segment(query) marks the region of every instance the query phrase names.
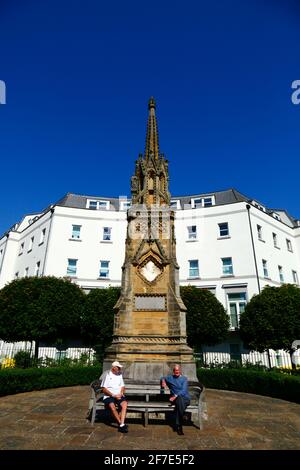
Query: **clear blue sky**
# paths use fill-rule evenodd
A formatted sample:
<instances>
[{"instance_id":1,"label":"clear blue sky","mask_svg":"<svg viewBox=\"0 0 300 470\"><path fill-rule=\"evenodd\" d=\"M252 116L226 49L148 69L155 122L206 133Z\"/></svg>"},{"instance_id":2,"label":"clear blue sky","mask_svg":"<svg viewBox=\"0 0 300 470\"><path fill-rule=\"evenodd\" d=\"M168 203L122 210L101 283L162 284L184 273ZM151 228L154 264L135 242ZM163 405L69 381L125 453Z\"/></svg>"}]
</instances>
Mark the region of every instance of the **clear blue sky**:
<instances>
[{"instance_id":1,"label":"clear blue sky","mask_svg":"<svg viewBox=\"0 0 300 470\"><path fill-rule=\"evenodd\" d=\"M279 0L155 1L120 1L106 2L98 0L0 0L0 79L5 81L7 88L7 105L0 105L0 234L25 214L39 211L69 192L92 195L113 196L129 194L130 180L138 153L144 150L148 98L152 95L156 98L161 150L170 160L170 188L173 196L215 191L233 187L271 207L286 209L300 219L299 195L300 107L291 103L291 82L300 78L299 46L300 42L300 1Z\"/></svg>"}]
</instances>

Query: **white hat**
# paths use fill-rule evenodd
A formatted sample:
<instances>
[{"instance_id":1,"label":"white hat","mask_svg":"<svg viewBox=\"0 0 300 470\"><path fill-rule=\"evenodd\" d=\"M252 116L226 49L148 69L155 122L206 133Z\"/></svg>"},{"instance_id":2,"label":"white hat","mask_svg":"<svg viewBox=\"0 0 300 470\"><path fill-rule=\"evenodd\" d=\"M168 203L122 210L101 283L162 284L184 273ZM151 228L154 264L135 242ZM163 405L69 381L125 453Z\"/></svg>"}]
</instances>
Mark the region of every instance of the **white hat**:
<instances>
[{"instance_id":1,"label":"white hat","mask_svg":"<svg viewBox=\"0 0 300 470\"><path fill-rule=\"evenodd\" d=\"M114 361L112 364L112 367L117 367L122 368L123 367L118 361Z\"/></svg>"}]
</instances>

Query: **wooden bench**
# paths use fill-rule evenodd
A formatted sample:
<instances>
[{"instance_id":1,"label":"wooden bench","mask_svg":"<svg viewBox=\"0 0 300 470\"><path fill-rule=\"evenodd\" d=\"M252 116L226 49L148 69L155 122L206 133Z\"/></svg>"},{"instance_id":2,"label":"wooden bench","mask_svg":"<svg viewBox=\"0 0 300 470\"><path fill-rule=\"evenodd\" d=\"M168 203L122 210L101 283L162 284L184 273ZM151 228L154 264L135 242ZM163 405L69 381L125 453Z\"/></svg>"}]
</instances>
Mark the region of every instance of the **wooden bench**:
<instances>
[{"instance_id":1,"label":"wooden bench","mask_svg":"<svg viewBox=\"0 0 300 470\"><path fill-rule=\"evenodd\" d=\"M149 416L150 413L163 413L174 410L174 405L170 404L169 399L170 395L169 391L164 394L160 394L160 388L159 384L148 385L126 384L125 394L128 399L128 404L127 411L130 412L141 413L144 421L144 425L148 426ZM191 412L192 416L196 415L198 423L198 427L201 431L203 428L203 420L207 420L207 411L205 397L205 388L202 388L198 385L194 385L189 387L191 395L191 404L187 407L186 411ZM91 424L94 425L97 410L104 410L105 406L103 402L103 395L100 382L96 380L90 384L91 392L91 397L89 401L89 409L88 416L90 416Z\"/></svg>"}]
</instances>

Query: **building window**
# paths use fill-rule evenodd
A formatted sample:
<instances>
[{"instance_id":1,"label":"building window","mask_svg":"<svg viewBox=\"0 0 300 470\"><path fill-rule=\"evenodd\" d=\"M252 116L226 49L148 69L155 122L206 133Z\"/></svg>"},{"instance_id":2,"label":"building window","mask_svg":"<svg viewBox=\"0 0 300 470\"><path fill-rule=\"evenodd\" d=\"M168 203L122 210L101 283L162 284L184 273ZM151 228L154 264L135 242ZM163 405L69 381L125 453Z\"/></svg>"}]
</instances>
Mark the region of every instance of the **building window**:
<instances>
[{"instance_id":1,"label":"building window","mask_svg":"<svg viewBox=\"0 0 300 470\"><path fill-rule=\"evenodd\" d=\"M283 273L282 266L278 266L278 270L280 282L282 283L284 282L284 278Z\"/></svg>"},{"instance_id":2,"label":"building window","mask_svg":"<svg viewBox=\"0 0 300 470\"><path fill-rule=\"evenodd\" d=\"M24 277L28 277L29 273L29 267L26 267L25 270Z\"/></svg>"},{"instance_id":3,"label":"building window","mask_svg":"<svg viewBox=\"0 0 300 470\"><path fill-rule=\"evenodd\" d=\"M296 271L292 270L293 283L297 285L299 285L298 276Z\"/></svg>"},{"instance_id":4,"label":"building window","mask_svg":"<svg viewBox=\"0 0 300 470\"><path fill-rule=\"evenodd\" d=\"M111 241L111 227L103 227L103 241Z\"/></svg>"},{"instance_id":5,"label":"building window","mask_svg":"<svg viewBox=\"0 0 300 470\"><path fill-rule=\"evenodd\" d=\"M222 267L223 275L229 276L227 275L233 275L233 269L232 258L230 257L228 258L222 258Z\"/></svg>"},{"instance_id":6,"label":"building window","mask_svg":"<svg viewBox=\"0 0 300 470\"><path fill-rule=\"evenodd\" d=\"M264 239L262 237L262 227L259 225L257 225L257 229L258 239L260 240Z\"/></svg>"},{"instance_id":7,"label":"building window","mask_svg":"<svg viewBox=\"0 0 300 470\"><path fill-rule=\"evenodd\" d=\"M218 224L219 226L219 235L220 237L229 236L229 230L228 223L227 222Z\"/></svg>"},{"instance_id":8,"label":"building window","mask_svg":"<svg viewBox=\"0 0 300 470\"><path fill-rule=\"evenodd\" d=\"M72 239L80 239L80 235L81 227L80 225L72 225Z\"/></svg>"},{"instance_id":9,"label":"building window","mask_svg":"<svg viewBox=\"0 0 300 470\"><path fill-rule=\"evenodd\" d=\"M267 261L266 260L262 260L263 270L264 277L267 278L269 277L267 265Z\"/></svg>"},{"instance_id":10,"label":"building window","mask_svg":"<svg viewBox=\"0 0 300 470\"><path fill-rule=\"evenodd\" d=\"M129 209L131 205L131 202L126 200L124 201L120 201L120 210L123 211Z\"/></svg>"},{"instance_id":11,"label":"building window","mask_svg":"<svg viewBox=\"0 0 300 470\"><path fill-rule=\"evenodd\" d=\"M46 232L46 228L44 228L41 233L40 239L40 243L38 244L43 244L45 240Z\"/></svg>"},{"instance_id":12,"label":"building window","mask_svg":"<svg viewBox=\"0 0 300 470\"><path fill-rule=\"evenodd\" d=\"M109 261L100 261L100 266L99 277L102 278L109 278Z\"/></svg>"},{"instance_id":13,"label":"building window","mask_svg":"<svg viewBox=\"0 0 300 470\"><path fill-rule=\"evenodd\" d=\"M197 238L197 227L195 226L189 226L187 227L188 233L188 240L196 240Z\"/></svg>"},{"instance_id":14,"label":"building window","mask_svg":"<svg viewBox=\"0 0 300 470\"><path fill-rule=\"evenodd\" d=\"M170 203L170 207L173 209L179 209L181 208L180 204L180 200L171 200Z\"/></svg>"},{"instance_id":15,"label":"building window","mask_svg":"<svg viewBox=\"0 0 300 470\"><path fill-rule=\"evenodd\" d=\"M203 201L203 206L206 207L212 206L212 198L210 197L208 198L204 198Z\"/></svg>"},{"instance_id":16,"label":"building window","mask_svg":"<svg viewBox=\"0 0 300 470\"><path fill-rule=\"evenodd\" d=\"M293 250L292 249L292 245L290 240L288 239L286 239L286 242L288 251L292 252Z\"/></svg>"},{"instance_id":17,"label":"building window","mask_svg":"<svg viewBox=\"0 0 300 470\"><path fill-rule=\"evenodd\" d=\"M40 272L40 262L39 260L36 264L35 271L35 276L39 276Z\"/></svg>"},{"instance_id":18,"label":"building window","mask_svg":"<svg viewBox=\"0 0 300 470\"><path fill-rule=\"evenodd\" d=\"M25 242L21 243L20 248L19 255L22 255L23 253L24 247L24 243Z\"/></svg>"},{"instance_id":19,"label":"building window","mask_svg":"<svg viewBox=\"0 0 300 470\"><path fill-rule=\"evenodd\" d=\"M199 265L198 260L190 260L189 263L189 277L192 278L199 277Z\"/></svg>"},{"instance_id":20,"label":"building window","mask_svg":"<svg viewBox=\"0 0 300 470\"><path fill-rule=\"evenodd\" d=\"M278 242L277 235L276 233L272 233L274 247L278 247Z\"/></svg>"},{"instance_id":21,"label":"building window","mask_svg":"<svg viewBox=\"0 0 300 470\"><path fill-rule=\"evenodd\" d=\"M209 207L213 205L214 205L214 198L213 196L209 196L209 197L196 198L192 198L191 201L191 205L192 209L204 207Z\"/></svg>"},{"instance_id":22,"label":"building window","mask_svg":"<svg viewBox=\"0 0 300 470\"><path fill-rule=\"evenodd\" d=\"M32 251L34 241L34 237L31 237L29 245L28 252Z\"/></svg>"},{"instance_id":23,"label":"building window","mask_svg":"<svg viewBox=\"0 0 300 470\"><path fill-rule=\"evenodd\" d=\"M76 276L77 270L77 259L68 259L67 274L67 276Z\"/></svg>"},{"instance_id":24,"label":"building window","mask_svg":"<svg viewBox=\"0 0 300 470\"><path fill-rule=\"evenodd\" d=\"M110 203L109 201L93 200L87 200L87 208L94 210L108 210L110 205Z\"/></svg>"},{"instance_id":25,"label":"building window","mask_svg":"<svg viewBox=\"0 0 300 470\"><path fill-rule=\"evenodd\" d=\"M239 324L240 314L244 312L246 304L246 295L245 291L240 293L233 293L227 294L228 296L228 300L230 316L230 324L231 328L238 328Z\"/></svg>"},{"instance_id":26,"label":"building window","mask_svg":"<svg viewBox=\"0 0 300 470\"><path fill-rule=\"evenodd\" d=\"M19 277L19 272L16 272L15 275L15 279L18 279Z\"/></svg>"},{"instance_id":27,"label":"building window","mask_svg":"<svg viewBox=\"0 0 300 470\"><path fill-rule=\"evenodd\" d=\"M98 205L97 201L89 201L89 203L88 208L90 209L97 210L98 206Z\"/></svg>"}]
</instances>

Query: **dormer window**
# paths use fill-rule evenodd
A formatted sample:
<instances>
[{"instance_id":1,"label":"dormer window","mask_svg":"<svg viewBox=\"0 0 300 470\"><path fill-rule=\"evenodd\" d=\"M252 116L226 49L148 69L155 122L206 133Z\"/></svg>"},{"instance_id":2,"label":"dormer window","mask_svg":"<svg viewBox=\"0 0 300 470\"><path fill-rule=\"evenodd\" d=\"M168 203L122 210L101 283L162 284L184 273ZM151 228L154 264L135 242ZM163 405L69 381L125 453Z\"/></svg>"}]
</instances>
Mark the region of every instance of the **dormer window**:
<instances>
[{"instance_id":1,"label":"dormer window","mask_svg":"<svg viewBox=\"0 0 300 470\"><path fill-rule=\"evenodd\" d=\"M127 210L129 209L131 205L131 201L125 200L122 201L121 199L120 204L120 210L123 211Z\"/></svg>"},{"instance_id":2,"label":"dormer window","mask_svg":"<svg viewBox=\"0 0 300 470\"><path fill-rule=\"evenodd\" d=\"M88 198L86 207L89 209L96 210L109 210L110 204L110 202L109 201L97 200L89 200Z\"/></svg>"},{"instance_id":3,"label":"dormer window","mask_svg":"<svg viewBox=\"0 0 300 470\"><path fill-rule=\"evenodd\" d=\"M255 201L253 199L252 203L254 206L260 210L265 212L266 211L265 207L261 205Z\"/></svg>"},{"instance_id":4,"label":"dormer window","mask_svg":"<svg viewBox=\"0 0 300 470\"><path fill-rule=\"evenodd\" d=\"M196 198L192 198L191 201L191 208L194 209L205 207L209 207L215 204L215 200L214 196L206 196L208 197Z\"/></svg>"},{"instance_id":5,"label":"dormer window","mask_svg":"<svg viewBox=\"0 0 300 470\"><path fill-rule=\"evenodd\" d=\"M171 200L170 205L171 208L174 209L181 209L180 202L180 200Z\"/></svg>"}]
</instances>

